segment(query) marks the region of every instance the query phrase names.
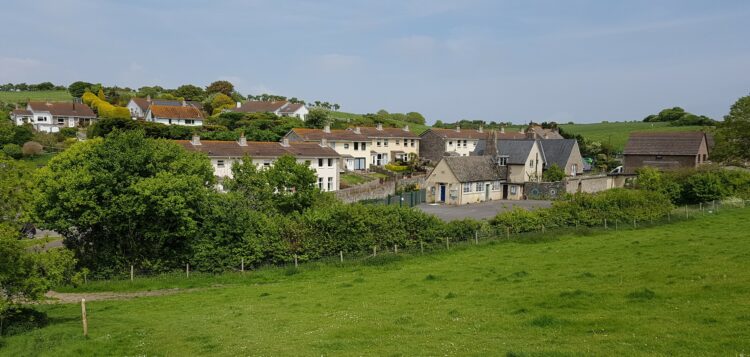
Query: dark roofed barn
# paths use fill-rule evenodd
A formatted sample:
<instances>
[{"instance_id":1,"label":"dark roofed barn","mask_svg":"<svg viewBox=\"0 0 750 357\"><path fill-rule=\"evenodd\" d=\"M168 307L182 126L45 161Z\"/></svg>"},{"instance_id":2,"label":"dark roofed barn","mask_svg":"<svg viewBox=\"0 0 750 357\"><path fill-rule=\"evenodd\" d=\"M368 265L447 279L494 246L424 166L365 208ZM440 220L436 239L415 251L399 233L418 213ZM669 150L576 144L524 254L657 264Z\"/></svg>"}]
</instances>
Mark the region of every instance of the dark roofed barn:
<instances>
[{"instance_id":1,"label":"dark roofed barn","mask_svg":"<svg viewBox=\"0 0 750 357\"><path fill-rule=\"evenodd\" d=\"M629 174L634 174L638 168L646 166L652 167L662 170L668 170L682 168L693 168L706 162L708 157L708 146L705 133L701 132L633 132L630 136L624 150L624 173Z\"/></svg>"}]
</instances>

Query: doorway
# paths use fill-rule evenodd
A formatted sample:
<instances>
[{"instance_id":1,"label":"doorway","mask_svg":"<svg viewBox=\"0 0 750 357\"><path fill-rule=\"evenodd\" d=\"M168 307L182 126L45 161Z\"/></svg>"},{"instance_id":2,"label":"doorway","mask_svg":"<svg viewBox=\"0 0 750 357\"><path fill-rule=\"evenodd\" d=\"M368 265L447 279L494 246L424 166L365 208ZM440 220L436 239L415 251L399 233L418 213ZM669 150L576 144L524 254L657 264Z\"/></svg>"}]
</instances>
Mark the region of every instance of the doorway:
<instances>
[{"instance_id":1,"label":"doorway","mask_svg":"<svg viewBox=\"0 0 750 357\"><path fill-rule=\"evenodd\" d=\"M489 201L490 199L490 191L491 185L489 184L485 184L485 201Z\"/></svg>"},{"instance_id":2,"label":"doorway","mask_svg":"<svg viewBox=\"0 0 750 357\"><path fill-rule=\"evenodd\" d=\"M504 200L508 199L508 185L503 185L503 190L502 197Z\"/></svg>"},{"instance_id":3,"label":"doorway","mask_svg":"<svg viewBox=\"0 0 750 357\"><path fill-rule=\"evenodd\" d=\"M445 202L446 196L446 187L444 184L440 184L440 202Z\"/></svg>"}]
</instances>

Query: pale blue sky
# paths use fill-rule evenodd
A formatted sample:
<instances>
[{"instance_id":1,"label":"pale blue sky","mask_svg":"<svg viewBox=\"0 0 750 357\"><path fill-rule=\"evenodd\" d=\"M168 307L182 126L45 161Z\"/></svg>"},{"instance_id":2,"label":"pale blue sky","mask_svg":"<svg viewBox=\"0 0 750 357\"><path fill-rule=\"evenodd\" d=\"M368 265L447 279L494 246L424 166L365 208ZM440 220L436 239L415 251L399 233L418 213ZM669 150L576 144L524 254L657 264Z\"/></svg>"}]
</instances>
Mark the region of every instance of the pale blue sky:
<instances>
[{"instance_id":1,"label":"pale blue sky","mask_svg":"<svg viewBox=\"0 0 750 357\"><path fill-rule=\"evenodd\" d=\"M3 34L0 38L0 82L52 82L66 84L78 80L125 86L161 85L167 88L189 83L205 86L215 79L230 79L243 94L268 92L312 100L325 100L341 104L343 110L364 113L384 109L395 112L420 111L431 121L469 119L522 122L535 121L583 122L638 120L665 107L681 106L692 112L720 119L738 97L750 94L750 1L471 1L413 0L391 1L162 1L10 0L1 4Z\"/></svg>"}]
</instances>

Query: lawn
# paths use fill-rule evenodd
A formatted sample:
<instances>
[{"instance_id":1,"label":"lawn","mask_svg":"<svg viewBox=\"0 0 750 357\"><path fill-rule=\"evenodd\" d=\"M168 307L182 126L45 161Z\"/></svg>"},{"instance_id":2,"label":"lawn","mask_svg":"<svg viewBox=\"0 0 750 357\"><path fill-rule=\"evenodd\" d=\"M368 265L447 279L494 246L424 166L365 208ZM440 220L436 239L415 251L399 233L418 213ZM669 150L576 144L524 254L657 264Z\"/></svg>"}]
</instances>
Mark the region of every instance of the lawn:
<instances>
[{"instance_id":1,"label":"lawn","mask_svg":"<svg viewBox=\"0 0 750 357\"><path fill-rule=\"evenodd\" d=\"M72 99L72 97L68 91L54 90L56 91L26 91L18 92L0 91L0 102L11 103L27 102L29 98L33 101L41 101L45 100L56 101L66 101Z\"/></svg>"},{"instance_id":2,"label":"lawn","mask_svg":"<svg viewBox=\"0 0 750 357\"><path fill-rule=\"evenodd\" d=\"M377 178L371 175L349 172L348 173L344 173L340 175L341 183L349 187L362 184L376 179Z\"/></svg>"},{"instance_id":3,"label":"lawn","mask_svg":"<svg viewBox=\"0 0 750 357\"><path fill-rule=\"evenodd\" d=\"M90 283L86 290L128 290L194 286L200 289L169 295L117 301L89 301L89 339L81 337L80 306L75 304L43 305L36 307L48 313L51 322L47 327L0 339L0 354L11 356L145 355L273 355L370 355L409 356L413 355L536 356L609 355L613 356L652 355L708 355L737 356L750 352L750 242L748 238L750 209L735 209L684 222L644 229L601 232L584 231L537 243L486 242L479 245L466 244L424 255L382 255L365 263L335 264L306 264L297 269L270 268L240 275L173 277Z\"/></svg>"},{"instance_id":4,"label":"lawn","mask_svg":"<svg viewBox=\"0 0 750 357\"><path fill-rule=\"evenodd\" d=\"M561 124L560 127L566 132L574 134L580 134L589 140L605 143L611 143L617 151L622 151L628 139L630 132L637 131L700 131L703 127L697 126L670 126L666 123L662 122L658 123L632 122L613 122L611 123L577 124Z\"/></svg>"}]
</instances>

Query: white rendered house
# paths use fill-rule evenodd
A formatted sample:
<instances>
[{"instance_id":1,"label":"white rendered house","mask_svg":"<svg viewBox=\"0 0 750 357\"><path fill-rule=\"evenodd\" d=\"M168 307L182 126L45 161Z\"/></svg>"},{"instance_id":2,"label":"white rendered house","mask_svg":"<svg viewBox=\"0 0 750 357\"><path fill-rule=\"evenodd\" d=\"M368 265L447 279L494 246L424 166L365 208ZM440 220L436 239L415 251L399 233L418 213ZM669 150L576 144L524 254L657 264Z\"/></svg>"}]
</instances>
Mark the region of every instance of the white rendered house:
<instances>
[{"instance_id":1,"label":"white rendered house","mask_svg":"<svg viewBox=\"0 0 750 357\"><path fill-rule=\"evenodd\" d=\"M86 104L71 102L29 102L25 109L18 109L14 110L10 113L10 117L16 125L23 125L28 124L32 125L35 130L45 132L53 133L58 132L63 128L74 128L85 127L95 122L97 118L95 113Z\"/></svg>"}]
</instances>

